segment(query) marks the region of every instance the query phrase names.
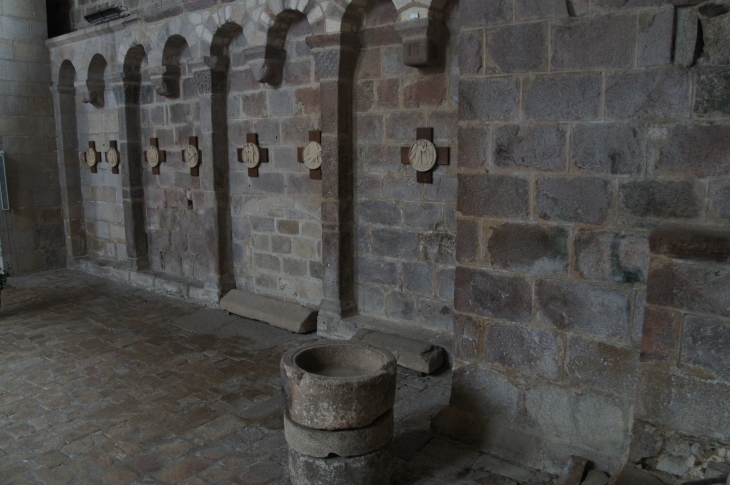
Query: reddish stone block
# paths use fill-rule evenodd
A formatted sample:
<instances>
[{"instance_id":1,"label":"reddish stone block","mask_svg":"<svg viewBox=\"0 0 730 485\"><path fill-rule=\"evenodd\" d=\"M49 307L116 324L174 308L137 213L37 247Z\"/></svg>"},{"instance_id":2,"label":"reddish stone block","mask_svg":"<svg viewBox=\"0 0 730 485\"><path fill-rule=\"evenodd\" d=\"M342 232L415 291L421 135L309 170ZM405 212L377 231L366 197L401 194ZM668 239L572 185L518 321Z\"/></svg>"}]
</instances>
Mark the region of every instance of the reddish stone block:
<instances>
[{"instance_id":1,"label":"reddish stone block","mask_svg":"<svg viewBox=\"0 0 730 485\"><path fill-rule=\"evenodd\" d=\"M320 92L319 88L300 88L295 91L295 114L312 114L319 113L320 109Z\"/></svg>"},{"instance_id":2,"label":"reddish stone block","mask_svg":"<svg viewBox=\"0 0 730 485\"><path fill-rule=\"evenodd\" d=\"M479 225L478 221L458 218L457 223L457 228L456 249L457 261L461 263L466 263L473 262L480 259Z\"/></svg>"},{"instance_id":3,"label":"reddish stone block","mask_svg":"<svg viewBox=\"0 0 730 485\"><path fill-rule=\"evenodd\" d=\"M525 179L518 177L486 174L484 175L465 175L459 176L459 188L457 202L457 210L464 215L502 219L526 219L529 214L529 182Z\"/></svg>"},{"instance_id":4,"label":"reddish stone block","mask_svg":"<svg viewBox=\"0 0 730 485\"><path fill-rule=\"evenodd\" d=\"M533 328L526 328L515 325L494 324L485 328L484 343L484 361L516 370L525 375L539 375L551 379L557 378L561 370L563 354L563 345L554 333Z\"/></svg>"},{"instance_id":5,"label":"reddish stone block","mask_svg":"<svg viewBox=\"0 0 730 485\"><path fill-rule=\"evenodd\" d=\"M575 385L626 396L633 396L636 390L636 385L639 362L639 352L634 349L625 348L576 337L570 337L568 343L568 354L566 368L571 382Z\"/></svg>"},{"instance_id":6,"label":"reddish stone block","mask_svg":"<svg viewBox=\"0 0 730 485\"><path fill-rule=\"evenodd\" d=\"M365 112L372 109L374 101L374 86L373 81L362 81L357 83L355 90L355 98L356 106L355 108L357 112Z\"/></svg>"},{"instance_id":7,"label":"reddish stone block","mask_svg":"<svg viewBox=\"0 0 730 485\"><path fill-rule=\"evenodd\" d=\"M663 261L657 258L652 258L649 275L647 290L647 303L684 310L730 317L730 267L723 265L704 266L682 263L675 261L671 262Z\"/></svg>"},{"instance_id":8,"label":"reddish stone block","mask_svg":"<svg viewBox=\"0 0 730 485\"><path fill-rule=\"evenodd\" d=\"M446 78L443 74L434 76L423 77L404 87L404 108L416 108L426 106L440 106L447 98L448 92Z\"/></svg>"},{"instance_id":9,"label":"reddish stone block","mask_svg":"<svg viewBox=\"0 0 730 485\"><path fill-rule=\"evenodd\" d=\"M381 77L381 51L378 47L374 49L370 49L362 50L358 58L358 63L356 73L356 77L359 79L369 79Z\"/></svg>"},{"instance_id":10,"label":"reddish stone block","mask_svg":"<svg viewBox=\"0 0 730 485\"><path fill-rule=\"evenodd\" d=\"M665 227L655 230L649 237L651 253L677 259L704 261L727 262L730 258L730 233L707 229L680 227Z\"/></svg>"},{"instance_id":11,"label":"reddish stone block","mask_svg":"<svg viewBox=\"0 0 730 485\"><path fill-rule=\"evenodd\" d=\"M454 329L455 357L463 362L472 363L476 363L481 359L484 331L483 325L480 320L470 316L458 314L454 316Z\"/></svg>"},{"instance_id":12,"label":"reddish stone block","mask_svg":"<svg viewBox=\"0 0 730 485\"><path fill-rule=\"evenodd\" d=\"M666 145L661 149L657 169L663 172L687 174L699 177L722 176L730 174L730 125L677 125L670 131Z\"/></svg>"},{"instance_id":13,"label":"reddish stone block","mask_svg":"<svg viewBox=\"0 0 730 485\"><path fill-rule=\"evenodd\" d=\"M389 110L400 108L400 80L396 78L377 81L377 85L376 89L377 93L377 104L380 109Z\"/></svg>"},{"instance_id":14,"label":"reddish stone block","mask_svg":"<svg viewBox=\"0 0 730 485\"><path fill-rule=\"evenodd\" d=\"M496 227L492 229L487 245L490 262L493 267L532 274L566 274L568 267L568 231L562 227L546 227L534 225L508 223Z\"/></svg>"}]
</instances>

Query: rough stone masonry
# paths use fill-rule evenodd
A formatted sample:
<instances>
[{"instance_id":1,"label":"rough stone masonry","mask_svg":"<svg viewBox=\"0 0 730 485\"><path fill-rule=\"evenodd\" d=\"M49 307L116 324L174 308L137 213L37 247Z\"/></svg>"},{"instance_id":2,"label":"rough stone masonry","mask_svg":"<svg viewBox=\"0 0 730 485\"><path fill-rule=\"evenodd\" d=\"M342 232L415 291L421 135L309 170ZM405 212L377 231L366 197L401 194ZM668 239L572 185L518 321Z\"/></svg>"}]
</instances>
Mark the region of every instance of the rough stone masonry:
<instances>
[{"instance_id":1,"label":"rough stone masonry","mask_svg":"<svg viewBox=\"0 0 730 485\"><path fill-rule=\"evenodd\" d=\"M82 17L109 5L100 1L64 1L49 26L66 32L48 40L50 71L40 33L43 6L2 0L0 14L0 127L11 178L30 189L11 192L12 215L1 232L3 251L24 272L64 265L214 306L232 287L318 310L318 333L346 337L357 333L352 317L366 318L378 330L440 342L449 349L454 374L450 405L434 419L433 430L556 474L572 455L584 456L609 473L626 460L687 480L729 471L730 303L730 2L726 0L189 0L122 1L130 16L92 27ZM413 166L401 163L401 150L417 141L418 128L432 128L434 145L451 149L450 164L435 166L432 183L420 183ZM321 131L322 178L316 181L297 157L312 131ZM253 177L237 156L252 134L270 155ZM203 162L193 176L180 153L195 135ZM103 158L95 173L78 156L93 142ZM155 142L165 156L157 174L145 159L145 150ZM28 152L43 145L57 156L58 170ZM104 155L115 141L122 160L116 175ZM56 139L49 118L52 98Z\"/></svg>"}]
</instances>

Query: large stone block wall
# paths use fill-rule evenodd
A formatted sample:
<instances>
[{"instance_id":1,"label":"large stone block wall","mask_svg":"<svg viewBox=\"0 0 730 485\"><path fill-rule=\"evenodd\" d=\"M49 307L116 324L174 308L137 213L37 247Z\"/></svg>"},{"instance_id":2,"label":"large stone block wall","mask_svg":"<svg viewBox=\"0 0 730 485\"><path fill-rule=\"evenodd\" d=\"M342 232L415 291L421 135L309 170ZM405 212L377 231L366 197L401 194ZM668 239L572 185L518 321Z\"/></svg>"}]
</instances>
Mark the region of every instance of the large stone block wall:
<instances>
[{"instance_id":1,"label":"large stone block wall","mask_svg":"<svg viewBox=\"0 0 730 485\"><path fill-rule=\"evenodd\" d=\"M4 0L0 4L0 149L5 151L10 203L10 210L0 214L0 240L6 265L11 267L12 274L17 275L58 268L65 266L63 219L58 169L55 153L56 137L50 83L51 79L49 51L44 44L47 35L45 2L41 0L14 1Z\"/></svg>"},{"instance_id":2,"label":"large stone block wall","mask_svg":"<svg viewBox=\"0 0 730 485\"><path fill-rule=\"evenodd\" d=\"M728 67L707 49L693 68L682 67L679 57L687 24L679 23L675 42L675 16L687 13L666 2L550 2L466 0L461 2L460 67L460 141L455 320L456 367L450 408L434 422L438 432L469 439L519 461L557 471L570 453L587 456L608 469L618 465L631 440L637 390L657 393L641 402L659 402L685 384L666 377L661 386L639 371L646 291L664 278L650 275L649 232L660 224L699 224L727 229L728 220L721 214L730 158L730 109L716 98L727 99ZM704 19L705 46L723 41ZM704 388L711 400L726 390L720 386ZM727 441L728 434L715 427L715 438Z\"/></svg>"},{"instance_id":3,"label":"large stone block wall","mask_svg":"<svg viewBox=\"0 0 730 485\"><path fill-rule=\"evenodd\" d=\"M148 7L176 17L169 21L146 18L147 7L136 3L141 18L88 30L53 51L57 63L71 58L82 81L92 55L110 44L120 52L106 54L112 76L118 76L124 52L138 44L144 47L140 111L142 147L154 136L168 156L158 176L138 157L143 170L144 220L154 274L194 283L208 300L219 298L228 262L238 288L320 308L320 332L343 337L353 330L347 319L356 312L453 335L454 375L451 405L434 420L434 430L536 467L558 472L571 453L585 456L610 471L628 454L645 466L685 476L701 476L701 467L676 465L682 458L719 459L683 448L690 441L710 449L728 444L727 415L711 409L725 394L728 385L722 347L727 331L724 290L725 268L695 255L688 257L655 248L654 240L667 224L684 233L723 234L730 229L730 63L721 47L727 38L727 1L704 2L575 0L463 0L429 13L449 26L444 64L418 70L403 65L403 44L396 23L410 20L407 5L431 2L342 2L322 17L314 13L325 2L231 3L219 10L216 2L150 2ZM90 256L124 265L118 224L91 212L86 206L121 203L128 242L132 213L123 205L137 193L105 172L82 172ZM419 185L412 167L401 165L400 148L413 142L418 127L434 127L436 145L451 147L451 166L436 168L433 185ZM180 98L157 95L150 82L167 59L161 52L171 35L184 35L190 49L181 54ZM323 181L313 181L296 159L296 149L306 144L308 130L323 129ZM252 179L236 156L248 133L257 133L271 160ZM79 145L83 148L91 135L103 143L126 132L84 121L107 110L123 115L110 104L101 111L79 106ZM282 83L272 86L258 82L264 43L269 55L282 45L286 51ZM203 153L200 178L191 176L180 155L189 135L198 135ZM227 89L210 94L195 75L227 69ZM148 276L134 269L112 273L139 282ZM707 424L679 416L686 411L708 414ZM231 39L230 47L221 47L220 36ZM176 292L179 285L152 285ZM211 9L191 14L185 7Z\"/></svg>"},{"instance_id":4,"label":"large stone block wall","mask_svg":"<svg viewBox=\"0 0 730 485\"><path fill-rule=\"evenodd\" d=\"M360 34L361 49L355 74L355 204L357 305L360 314L413 324L439 332L451 332L453 324L453 283L455 262L457 138L458 58L454 49L449 49L443 66L424 71L404 65L401 39L394 27L399 15L391 1L378 2L365 16ZM401 164L400 149L409 146L416 140L416 128L433 127L435 145L451 147L451 165L434 170L434 184L418 184L414 168ZM452 33L458 30L458 13L452 13Z\"/></svg>"},{"instance_id":5,"label":"large stone block wall","mask_svg":"<svg viewBox=\"0 0 730 485\"><path fill-rule=\"evenodd\" d=\"M322 182L310 179L309 170L297 161L297 148L308 144L310 131L321 131L319 77L310 49L303 39L312 33L306 18L301 17L289 27L285 49L287 54L282 83L275 87L265 86L255 80L245 46L234 46L231 53L232 63L228 98L229 140L229 157L231 172L231 214L233 218L234 264L237 286L256 293L265 294L317 307L322 299L322 233L321 224ZM260 165L258 178L249 177L245 165L237 161L237 149L245 146L247 133L257 133L260 146L269 150L269 163Z\"/></svg>"}]
</instances>

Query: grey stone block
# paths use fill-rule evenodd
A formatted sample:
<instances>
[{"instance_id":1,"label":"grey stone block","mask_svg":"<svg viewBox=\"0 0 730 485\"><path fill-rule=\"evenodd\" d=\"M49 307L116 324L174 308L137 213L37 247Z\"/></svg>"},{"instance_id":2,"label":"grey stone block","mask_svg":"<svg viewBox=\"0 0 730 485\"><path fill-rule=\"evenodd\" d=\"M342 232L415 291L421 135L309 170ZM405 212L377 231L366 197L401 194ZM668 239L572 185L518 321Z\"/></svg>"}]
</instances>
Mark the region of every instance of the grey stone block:
<instances>
[{"instance_id":1,"label":"grey stone block","mask_svg":"<svg viewBox=\"0 0 730 485\"><path fill-rule=\"evenodd\" d=\"M636 119L652 117L677 119L688 118L690 114L689 105L689 76L687 71L683 69L673 68L667 69L625 73L607 76L606 85L605 116L611 119Z\"/></svg>"},{"instance_id":2,"label":"grey stone block","mask_svg":"<svg viewBox=\"0 0 730 485\"><path fill-rule=\"evenodd\" d=\"M696 81L695 102L693 110L696 115L711 117L726 116L730 116L730 66L713 67L711 66L704 66L696 68Z\"/></svg>"},{"instance_id":3,"label":"grey stone block","mask_svg":"<svg viewBox=\"0 0 730 485\"><path fill-rule=\"evenodd\" d=\"M488 1L480 0L465 0L460 7L460 18L462 27L480 27L508 22L513 18L514 6L514 0L492 0Z\"/></svg>"},{"instance_id":4,"label":"grey stone block","mask_svg":"<svg viewBox=\"0 0 730 485\"><path fill-rule=\"evenodd\" d=\"M702 204L698 191L690 181L670 181L648 180L644 181L629 182L621 185L619 192L621 206L631 215L639 217L675 218L691 219L700 216Z\"/></svg>"},{"instance_id":5,"label":"grey stone block","mask_svg":"<svg viewBox=\"0 0 730 485\"><path fill-rule=\"evenodd\" d=\"M649 241L645 235L620 234L609 232L586 230L579 230L574 237L575 269L582 278L591 280L608 281L633 284L638 283L646 283L649 263Z\"/></svg>"},{"instance_id":6,"label":"grey stone block","mask_svg":"<svg viewBox=\"0 0 730 485\"><path fill-rule=\"evenodd\" d=\"M482 36L474 32L461 32L459 39L459 67L462 75L472 75L477 74L482 70L483 62Z\"/></svg>"},{"instance_id":7,"label":"grey stone block","mask_svg":"<svg viewBox=\"0 0 730 485\"><path fill-rule=\"evenodd\" d=\"M231 290L220 302L221 308L235 314L248 318L261 321L277 327L285 329L295 333L306 333L316 330L316 318L317 312L299 305L245 292L240 290Z\"/></svg>"},{"instance_id":8,"label":"grey stone block","mask_svg":"<svg viewBox=\"0 0 730 485\"><path fill-rule=\"evenodd\" d=\"M386 296L386 312L389 318L400 320L413 320L415 313L415 297L411 295L398 292L399 291L393 291Z\"/></svg>"},{"instance_id":9,"label":"grey stone block","mask_svg":"<svg viewBox=\"0 0 730 485\"><path fill-rule=\"evenodd\" d=\"M518 20L546 19L549 18L564 18L569 16L569 13L566 0L517 0L516 11L516 16Z\"/></svg>"},{"instance_id":10,"label":"grey stone block","mask_svg":"<svg viewBox=\"0 0 730 485\"><path fill-rule=\"evenodd\" d=\"M568 231L561 227L545 227L534 225L508 223L493 228L487 243L487 249L492 267L532 274L566 274L568 266Z\"/></svg>"},{"instance_id":11,"label":"grey stone block","mask_svg":"<svg viewBox=\"0 0 730 485\"><path fill-rule=\"evenodd\" d=\"M399 226L401 223L401 212L394 202L376 201L367 200L358 203L355 210L357 219L362 223L392 226Z\"/></svg>"},{"instance_id":12,"label":"grey stone block","mask_svg":"<svg viewBox=\"0 0 730 485\"><path fill-rule=\"evenodd\" d=\"M671 64L672 58L672 45L673 47L675 9L671 6L656 12L651 11L639 14L639 26L638 43L637 64L641 67L651 67Z\"/></svg>"},{"instance_id":13,"label":"grey stone block","mask_svg":"<svg viewBox=\"0 0 730 485\"><path fill-rule=\"evenodd\" d=\"M375 451L390 443L393 437L394 425L393 411L389 410L368 426L361 428L326 431L304 427L292 421L288 415L284 412L284 431L287 442L290 448L301 454L317 458L326 458L332 455L340 457L352 457L364 455Z\"/></svg>"},{"instance_id":14,"label":"grey stone block","mask_svg":"<svg viewBox=\"0 0 730 485\"><path fill-rule=\"evenodd\" d=\"M709 176L722 176L730 174L730 126L717 124L703 125L677 125L670 130L667 143L662 147L657 165L657 168L663 172L690 174L702 178Z\"/></svg>"},{"instance_id":15,"label":"grey stone block","mask_svg":"<svg viewBox=\"0 0 730 485\"><path fill-rule=\"evenodd\" d=\"M372 283L388 285L396 285L398 277L398 270L397 265L393 262L384 261L380 259L358 258L355 263L357 281L364 283Z\"/></svg>"},{"instance_id":16,"label":"grey stone block","mask_svg":"<svg viewBox=\"0 0 730 485\"><path fill-rule=\"evenodd\" d=\"M538 76L533 79L523 81L523 112L525 117L529 119L576 120L587 120L596 119L598 115L601 93L601 77L596 74L563 74L561 75L548 75Z\"/></svg>"},{"instance_id":17,"label":"grey stone block","mask_svg":"<svg viewBox=\"0 0 730 485\"><path fill-rule=\"evenodd\" d=\"M547 23L532 23L528 24L513 25L496 28L488 32L486 41L487 63L485 67L487 72L508 73L547 71L548 60Z\"/></svg>"},{"instance_id":18,"label":"grey stone block","mask_svg":"<svg viewBox=\"0 0 730 485\"><path fill-rule=\"evenodd\" d=\"M523 278L506 276L457 266L455 281L455 293L454 304L457 311L525 323L532 320L532 291L531 284Z\"/></svg>"},{"instance_id":19,"label":"grey stone block","mask_svg":"<svg viewBox=\"0 0 730 485\"><path fill-rule=\"evenodd\" d=\"M603 224L608 217L612 201L612 196L610 183L604 179L584 177L580 178L570 178L544 177L537 180L537 188L536 203L538 212L541 219L553 219L599 225Z\"/></svg>"},{"instance_id":20,"label":"grey stone block","mask_svg":"<svg viewBox=\"0 0 730 485\"><path fill-rule=\"evenodd\" d=\"M427 264L415 263L405 263L403 266L403 283L406 290L430 296L433 294L433 267Z\"/></svg>"},{"instance_id":21,"label":"grey stone block","mask_svg":"<svg viewBox=\"0 0 730 485\"><path fill-rule=\"evenodd\" d=\"M551 49L551 60L552 68L558 70L568 70L606 68L627 68L633 65L635 48L636 26L636 18L632 15L614 15L610 16L600 16L554 24L552 28Z\"/></svg>"},{"instance_id":22,"label":"grey stone block","mask_svg":"<svg viewBox=\"0 0 730 485\"><path fill-rule=\"evenodd\" d=\"M647 161L646 148L646 137L643 129L640 125L622 124L601 124L577 124L573 126L571 138L571 164L579 169L599 173L622 174L637 174L642 173Z\"/></svg>"},{"instance_id":23,"label":"grey stone block","mask_svg":"<svg viewBox=\"0 0 730 485\"><path fill-rule=\"evenodd\" d=\"M727 380L730 376L730 355L727 351L730 341L730 325L719 319L687 315L684 319L684 324L682 342L682 350L680 361L683 365L695 367L708 371L720 378Z\"/></svg>"},{"instance_id":24,"label":"grey stone block","mask_svg":"<svg viewBox=\"0 0 730 485\"><path fill-rule=\"evenodd\" d=\"M566 368L570 381L576 386L608 392L623 396L631 396L635 395L639 361L639 351L635 349L624 348L604 343L584 339L577 337L570 337L568 341L568 355Z\"/></svg>"},{"instance_id":25,"label":"grey stone block","mask_svg":"<svg viewBox=\"0 0 730 485\"><path fill-rule=\"evenodd\" d=\"M461 120L509 120L516 119L518 115L519 97L520 99L518 83L516 79L463 79L459 84L459 116Z\"/></svg>"},{"instance_id":26,"label":"grey stone block","mask_svg":"<svg viewBox=\"0 0 730 485\"><path fill-rule=\"evenodd\" d=\"M696 56L698 39L699 18L695 9L691 7L682 7L676 9L676 28L674 54L674 62L676 65L688 68L694 64L696 60Z\"/></svg>"},{"instance_id":27,"label":"grey stone block","mask_svg":"<svg viewBox=\"0 0 730 485\"><path fill-rule=\"evenodd\" d=\"M457 202L457 209L462 215L496 218L526 219L529 214L529 184L526 179L514 176L492 175L459 175L459 188Z\"/></svg>"},{"instance_id":28,"label":"grey stone block","mask_svg":"<svg viewBox=\"0 0 730 485\"><path fill-rule=\"evenodd\" d=\"M506 125L497 129L495 134L494 165L502 167L525 167L548 171L562 171L565 167L566 153L567 127L560 125Z\"/></svg>"},{"instance_id":29,"label":"grey stone block","mask_svg":"<svg viewBox=\"0 0 730 485\"><path fill-rule=\"evenodd\" d=\"M484 361L513 369L525 375L539 375L551 379L557 378L560 373L563 353L563 346L554 333L536 329L522 327L514 325L496 324L486 327L484 341Z\"/></svg>"},{"instance_id":30,"label":"grey stone block","mask_svg":"<svg viewBox=\"0 0 730 485\"><path fill-rule=\"evenodd\" d=\"M486 416L490 419L502 421L512 421L518 418L522 393L519 388L504 375L496 371L480 367L468 366L463 366L454 370L452 392L450 405L479 416Z\"/></svg>"},{"instance_id":31,"label":"grey stone block","mask_svg":"<svg viewBox=\"0 0 730 485\"><path fill-rule=\"evenodd\" d=\"M390 334L366 329L360 329L352 339L386 349L394 355L398 365L425 374L429 374L439 369L443 363L444 355L443 349L426 342L422 342L394 334Z\"/></svg>"}]
</instances>

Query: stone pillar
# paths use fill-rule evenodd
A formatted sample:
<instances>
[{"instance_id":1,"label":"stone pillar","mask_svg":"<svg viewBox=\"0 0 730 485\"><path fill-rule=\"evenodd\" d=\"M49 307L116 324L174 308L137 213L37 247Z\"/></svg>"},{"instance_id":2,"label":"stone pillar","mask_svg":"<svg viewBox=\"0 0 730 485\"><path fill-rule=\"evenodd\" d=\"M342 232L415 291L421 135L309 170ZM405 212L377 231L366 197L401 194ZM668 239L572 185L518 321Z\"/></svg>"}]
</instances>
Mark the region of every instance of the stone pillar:
<instances>
[{"instance_id":1,"label":"stone pillar","mask_svg":"<svg viewBox=\"0 0 730 485\"><path fill-rule=\"evenodd\" d=\"M312 51L321 80L320 88L321 96L323 178L322 183L322 244L324 275L323 280L323 298L318 317L318 331L328 332L344 318L354 313L356 309L354 290L353 164L353 105L352 100L354 71L359 50L359 37L352 33L312 35L305 40Z\"/></svg>"},{"instance_id":2,"label":"stone pillar","mask_svg":"<svg viewBox=\"0 0 730 485\"><path fill-rule=\"evenodd\" d=\"M68 260L86 255L87 250L83 204L83 198L81 188L80 165L76 112L76 90L73 85L53 85L51 89L53 96L58 154L59 174L60 179L66 248Z\"/></svg>"},{"instance_id":3,"label":"stone pillar","mask_svg":"<svg viewBox=\"0 0 730 485\"><path fill-rule=\"evenodd\" d=\"M200 113L198 143L201 154L200 172L202 197L193 199L204 200L205 226L200 228L197 234L188 234L188 238L204 238L209 251L208 275L205 282L205 288L211 298L220 299L223 295L236 286L233 272L231 223L229 193L227 130L226 120L227 116L226 100L227 94L228 61L210 56L188 63L192 71L198 88Z\"/></svg>"},{"instance_id":4,"label":"stone pillar","mask_svg":"<svg viewBox=\"0 0 730 485\"><path fill-rule=\"evenodd\" d=\"M126 248L129 268L135 271L143 270L149 268L148 250L145 219L145 207L143 181L143 153L144 147L141 130L140 105L140 94L141 74L135 73L121 73L121 80L111 86L117 103L119 132L118 148L120 155L120 172L122 183L122 202L124 215Z\"/></svg>"}]
</instances>

